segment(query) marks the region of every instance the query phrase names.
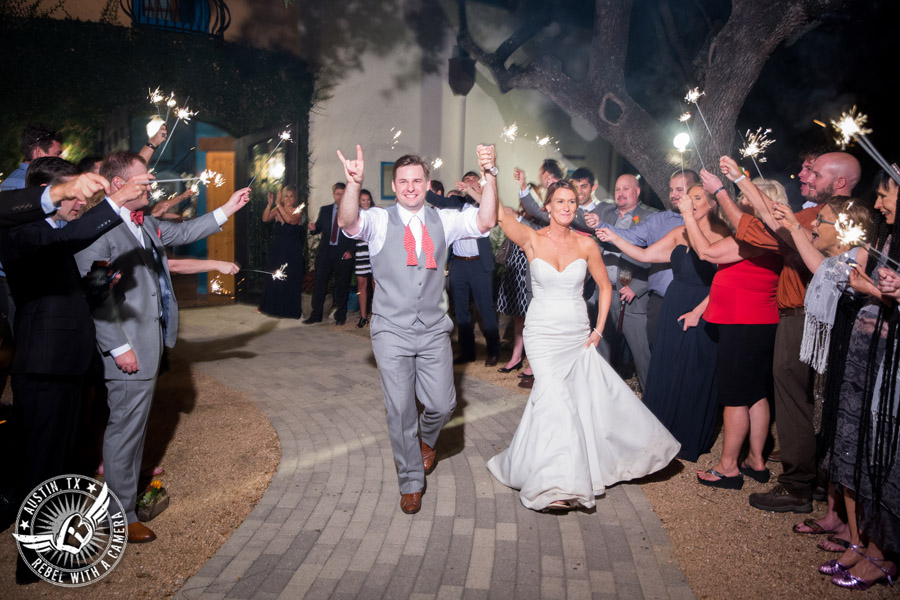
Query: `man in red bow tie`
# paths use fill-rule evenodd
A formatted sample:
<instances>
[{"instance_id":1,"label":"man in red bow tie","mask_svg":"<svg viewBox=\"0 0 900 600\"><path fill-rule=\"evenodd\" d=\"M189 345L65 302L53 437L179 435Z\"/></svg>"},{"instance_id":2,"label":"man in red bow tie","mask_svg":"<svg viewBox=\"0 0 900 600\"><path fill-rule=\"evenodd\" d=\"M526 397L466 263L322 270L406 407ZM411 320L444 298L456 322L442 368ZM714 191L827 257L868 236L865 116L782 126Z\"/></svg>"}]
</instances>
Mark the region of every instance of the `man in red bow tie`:
<instances>
[{"instance_id":1,"label":"man in red bow tie","mask_svg":"<svg viewBox=\"0 0 900 600\"><path fill-rule=\"evenodd\" d=\"M146 189L135 199L124 204L120 210L124 225L109 231L75 257L81 272L87 273L96 261L108 261L110 268L121 272L121 279L111 291L112 300L92 308L97 336L97 343L102 356L110 416L104 437L103 450L105 480L127 511L129 543L150 542L156 535L137 520L135 509L139 476L148 416L164 345L172 348L177 337L178 311L164 246L189 244L219 231L230 216L249 201L249 187L234 193L225 205L196 219L179 223L157 219L140 211L149 204ZM132 152L115 152L105 159L100 171L110 182L113 191L142 180L147 184L152 178L142 157Z\"/></svg>"},{"instance_id":2,"label":"man in red bow tie","mask_svg":"<svg viewBox=\"0 0 900 600\"><path fill-rule=\"evenodd\" d=\"M362 149L357 145L357 160L347 160L337 151L344 167L347 182L338 217L340 227L349 237L367 241L376 287L370 329L373 347L383 387L388 429L399 479L401 510L406 513L419 512L426 474L434 468L436 460L435 444L442 428L450 418L456 405L450 338L453 324L447 313L448 303L443 282L448 245L461 238L486 236L496 222L497 200L493 146L478 146L478 153L486 183L478 211L440 210L425 206L429 167L422 158L412 155L403 156L394 163L392 187L398 201L392 207L359 211L358 199L363 180L364 168ZM425 408L418 416L416 398Z\"/></svg>"}]
</instances>

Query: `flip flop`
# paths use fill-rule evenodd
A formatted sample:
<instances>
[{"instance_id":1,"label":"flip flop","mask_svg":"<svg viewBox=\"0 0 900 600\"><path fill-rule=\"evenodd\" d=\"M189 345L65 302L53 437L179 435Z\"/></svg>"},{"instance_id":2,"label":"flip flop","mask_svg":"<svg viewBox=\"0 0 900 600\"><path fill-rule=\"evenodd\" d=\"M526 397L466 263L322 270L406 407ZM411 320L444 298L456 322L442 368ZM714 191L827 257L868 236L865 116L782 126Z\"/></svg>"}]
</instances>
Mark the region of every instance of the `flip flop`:
<instances>
[{"instance_id":1,"label":"flip flop","mask_svg":"<svg viewBox=\"0 0 900 600\"><path fill-rule=\"evenodd\" d=\"M822 541L817 544L817 548L822 551L832 553L843 553L850 545L849 541L843 540L832 535L829 535L827 539Z\"/></svg>"},{"instance_id":2,"label":"flip flop","mask_svg":"<svg viewBox=\"0 0 900 600\"><path fill-rule=\"evenodd\" d=\"M743 483L743 475L739 474L735 476L727 476L720 472L712 468L705 471L705 472L720 478L716 480L708 480L701 478L698 473L697 478L699 483L706 486L724 489L738 490L742 489Z\"/></svg>"},{"instance_id":3,"label":"flip flop","mask_svg":"<svg viewBox=\"0 0 900 600\"><path fill-rule=\"evenodd\" d=\"M808 518L802 522L793 526L792 530L795 534L806 535L821 535L838 533L834 530L827 530L823 527L814 519ZM802 531L798 528L804 526L811 531Z\"/></svg>"},{"instance_id":4,"label":"flip flop","mask_svg":"<svg viewBox=\"0 0 900 600\"><path fill-rule=\"evenodd\" d=\"M766 483L770 481L771 472L767 469L759 470L755 470L751 468L744 463L739 468L740 472L760 483Z\"/></svg>"}]
</instances>

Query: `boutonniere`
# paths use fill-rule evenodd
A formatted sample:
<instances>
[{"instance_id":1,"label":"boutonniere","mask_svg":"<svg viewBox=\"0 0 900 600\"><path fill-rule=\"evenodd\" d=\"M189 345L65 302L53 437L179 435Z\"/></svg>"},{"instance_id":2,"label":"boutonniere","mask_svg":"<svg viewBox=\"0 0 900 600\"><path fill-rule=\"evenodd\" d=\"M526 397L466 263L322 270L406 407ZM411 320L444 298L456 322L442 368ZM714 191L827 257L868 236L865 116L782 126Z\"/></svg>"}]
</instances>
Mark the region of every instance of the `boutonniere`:
<instances>
[{"instance_id":1,"label":"boutonniere","mask_svg":"<svg viewBox=\"0 0 900 600\"><path fill-rule=\"evenodd\" d=\"M640 219L641 220L639 215L634 215L633 219L632 220L632 224L636 224L640 223Z\"/></svg>"}]
</instances>

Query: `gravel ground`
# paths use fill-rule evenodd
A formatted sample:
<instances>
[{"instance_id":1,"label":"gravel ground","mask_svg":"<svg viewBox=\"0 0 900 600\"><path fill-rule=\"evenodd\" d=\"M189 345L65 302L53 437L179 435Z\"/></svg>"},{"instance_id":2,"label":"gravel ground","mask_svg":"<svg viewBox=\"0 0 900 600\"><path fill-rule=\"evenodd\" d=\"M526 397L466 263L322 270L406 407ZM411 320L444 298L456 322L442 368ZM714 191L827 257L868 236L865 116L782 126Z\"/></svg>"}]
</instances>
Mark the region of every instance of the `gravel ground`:
<instances>
[{"instance_id":1,"label":"gravel ground","mask_svg":"<svg viewBox=\"0 0 900 600\"><path fill-rule=\"evenodd\" d=\"M279 442L268 420L245 395L229 390L215 380L189 368L178 356L176 350L171 371L160 377L147 446L147 458L162 456L156 463L167 471L160 479L171 497L169 508L148 524L159 537L150 544L129 546L121 563L99 583L82 588L62 588L44 583L18 587L14 581L16 546L9 529L0 534L0 597L11 599L42 598L62 599L79 598L168 598L208 560L248 515L269 484L280 459Z\"/></svg>"}]
</instances>

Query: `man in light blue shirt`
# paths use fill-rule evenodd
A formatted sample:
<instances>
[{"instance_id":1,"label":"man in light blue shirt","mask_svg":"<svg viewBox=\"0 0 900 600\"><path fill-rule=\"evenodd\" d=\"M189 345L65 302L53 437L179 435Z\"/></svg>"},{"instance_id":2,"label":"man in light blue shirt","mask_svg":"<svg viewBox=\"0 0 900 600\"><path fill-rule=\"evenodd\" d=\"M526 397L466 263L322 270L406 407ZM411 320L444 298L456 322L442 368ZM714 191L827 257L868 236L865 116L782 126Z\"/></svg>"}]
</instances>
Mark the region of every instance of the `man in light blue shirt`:
<instances>
[{"instance_id":1,"label":"man in light blue shirt","mask_svg":"<svg viewBox=\"0 0 900 600\"><path fill-rule=\"evenodd\" d=\"M25 128L22 135L21 144L24 160L9 176L0 183L0 191L7 191L26 187L25 175L31 160L46 156L58 157L62 154L61 141L61 135L36 124Z\"/></svg>"},{"instance_id":2,"label":"man in light blue shirt","mask_svg":"<svg viewBox=\"0 0 900 600\"><path fill-rule=\"evenodd\" d=\"M602 222L595 214L585 214L585 221L596 229L603 228L613 229L621 238L637 246L647 247L663 238L670 230L685 225L679 209L680 201L690 188L701 183L698 174L691 170L678 170L671 176L669 186L671 210L654 213L629 228L618 228L613 224ZM650 295L647 306L647 333L651 346L655 337L656 326L664 295L673 278L672 270L668 263L651 265L648 281L648 287Z\"/></svg>"}]
</instances>

